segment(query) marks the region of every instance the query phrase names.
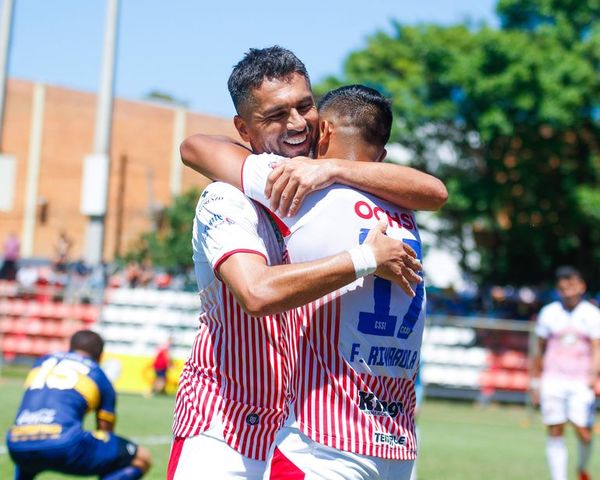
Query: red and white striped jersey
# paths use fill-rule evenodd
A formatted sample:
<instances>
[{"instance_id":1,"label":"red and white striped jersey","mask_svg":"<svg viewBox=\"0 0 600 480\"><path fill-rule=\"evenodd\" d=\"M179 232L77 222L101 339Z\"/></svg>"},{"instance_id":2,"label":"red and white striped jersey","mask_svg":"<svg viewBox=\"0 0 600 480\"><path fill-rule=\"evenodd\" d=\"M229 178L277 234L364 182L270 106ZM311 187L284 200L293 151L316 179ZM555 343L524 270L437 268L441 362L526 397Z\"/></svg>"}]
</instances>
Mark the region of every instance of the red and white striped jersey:
<instances>
[{"instance_id":1,"label":"red and white striped jersey","mask_svg":"<svg viewBox=\"0 0 600 480\"><path fill-rule=\"evenodd\" d=\"M297 342L289 345L290 355L294 358L291 399L296 420L301 431L315 441L331 447L360 454L392 459L414 459L416 454L414 423L415 396L414 384L418 367L425 313L425 295L423 283L416 286L416 296L410 299L397 285L376 276L369 276L358 280L334 293L295 311L298 333ZM363 241L369 231L383 218L389 224L387 234L408 244L421 256L420 238L413 213L365 193L342 186L333 186L308 195L297 216L284 219L287 250L292 263L314 260L354 247ZM243 167L243 186L246 194L268 206L263 192L267 177L279 158L271 154L248 157Z\"/></svg>"},{"instance_id":2,"label":"red and white striped jersey","mask_svg":"<svg viewBox=\"0 0 600 480\"><path fill-rule=\"evenodd\" d=\"M197 205L193 231L193 258L201 301L198 332L179 381L174 418L173 432L176 437L194 436L206 430L216 414L220 417L224 426L223 435L228 444L242 454L253 459L265 460L277 430L285 420L287 404L285 397L289 369L284 348L287 343L283 341L286 326L279 315L257 318L245 314L225 284L214 276L218 265L231 255L240 252L252 252L265 257L269 264L282 264L285 258L285 249L281 235L276 231L266 210L246 197L237 189L222 183L213 183L205 189Z\"/></svg>"}]
</instances>

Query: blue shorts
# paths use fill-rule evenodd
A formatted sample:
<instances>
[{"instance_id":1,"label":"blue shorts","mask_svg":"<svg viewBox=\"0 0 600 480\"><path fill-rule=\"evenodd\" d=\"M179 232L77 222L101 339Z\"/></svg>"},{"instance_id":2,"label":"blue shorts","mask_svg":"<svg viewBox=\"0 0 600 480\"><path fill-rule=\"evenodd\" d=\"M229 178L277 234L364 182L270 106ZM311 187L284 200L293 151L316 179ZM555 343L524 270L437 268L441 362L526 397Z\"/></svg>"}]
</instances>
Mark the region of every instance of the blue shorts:
<instances>
[{"instance_id":1,"label":"blue shorts","mask_svg":"<svg viewBox=\"0 0 600 480\"><path fill-rule=\"evenodd\" d=\"M82 431L66 442L48 441L43 442L33 441L7 442L8 449L11 457L17 466L23 478L29 478L42 471L49 470L74 475L97 475L102 476L130 465L137 452L137 445L124 438L111 433L99 431L94 432Z\"/></svg>"}]
</instances>

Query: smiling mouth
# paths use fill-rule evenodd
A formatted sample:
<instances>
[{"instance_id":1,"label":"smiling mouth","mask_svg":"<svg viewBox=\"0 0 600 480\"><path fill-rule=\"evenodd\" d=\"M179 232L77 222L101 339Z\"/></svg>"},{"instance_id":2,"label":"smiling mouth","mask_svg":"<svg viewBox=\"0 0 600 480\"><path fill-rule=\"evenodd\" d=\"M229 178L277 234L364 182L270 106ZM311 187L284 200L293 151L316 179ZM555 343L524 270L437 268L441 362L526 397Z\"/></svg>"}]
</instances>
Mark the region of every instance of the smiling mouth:
<instances>
[{"instance_id":1,"label":"smiling mouth","mask_svg":"<svg viewBox=\"0 0 600 480\"><path fill-rule=\"evenodd\" d=\"M308 132L305 133L301 135L296 135L290 138L286 138L284 141L286 144L294 146L299 145L303 143L307 140L308 136Z\"/></svg>"},{"instance_id":2,"label":"smiling mouth","mask_svg":"<svg viewBox=\"0 0 600 480\"><path fill-rule=\"evenodd\" d=\"M303 131L297 131L293 133L289 132L288 133L283 140L283 143L294 147L300 145L304 144L309 138L310 134L310 129L307 125Z\"/></svg>"}]
</instances>

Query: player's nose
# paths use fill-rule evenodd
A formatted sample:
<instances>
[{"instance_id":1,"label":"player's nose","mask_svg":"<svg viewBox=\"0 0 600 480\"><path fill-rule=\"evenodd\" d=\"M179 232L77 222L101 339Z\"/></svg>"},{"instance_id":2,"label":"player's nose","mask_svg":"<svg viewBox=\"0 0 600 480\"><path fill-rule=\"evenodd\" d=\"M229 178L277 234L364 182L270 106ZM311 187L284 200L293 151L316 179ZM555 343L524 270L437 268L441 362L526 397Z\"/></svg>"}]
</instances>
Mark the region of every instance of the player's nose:
<instances>
[{"instance_id":1,"label":"player's nose","mask_svg":"<svg viewBox=\"0 0 600 480\"><path fill-rule=\"evenodd\" d=\"M287 125L288 130L297 132L301 132L305 131L307 124L306 120L296 109L292 108L289 115Z\"/></svg>"}]
</instances>

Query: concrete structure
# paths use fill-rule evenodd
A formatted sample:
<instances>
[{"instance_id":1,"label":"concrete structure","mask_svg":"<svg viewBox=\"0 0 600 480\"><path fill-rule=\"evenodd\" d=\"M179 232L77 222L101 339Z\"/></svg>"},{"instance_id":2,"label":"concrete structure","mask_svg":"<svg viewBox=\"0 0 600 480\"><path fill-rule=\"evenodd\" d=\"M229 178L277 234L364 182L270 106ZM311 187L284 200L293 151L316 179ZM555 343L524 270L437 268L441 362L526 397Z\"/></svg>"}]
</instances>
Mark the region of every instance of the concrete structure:
<instances>
[{"instance_id":1,"label":"concrete structure","mask_svg":"<svg viewBox=\"0 0 600 480\"><path fill-rule=\"evenodd\" d=\"M0 244L9 232L15 232L21 239L23 257L52 257L54 245L61 230L67 231L74 241L72 259L83 256L87 217L80 212L83 158L92 151L96 102L95 94L11 79L7 89L4 130L1 142L3 153L14 155L17 159L14 178L0 172L0 189L14 188L13 201L8 210L0 210ZM109 193L104 253L106 260L114 258L117 245L123 251L145 231L151 227L150 211L153 205L167 206L174 196L191 188L204 186L208 181L183 166L179 158L178 145L186 136L198 132L238 137L231 119L222 119L187 111L181 107L151 102L116 99L114 106Z\"/></svg>"}]
</instances>

